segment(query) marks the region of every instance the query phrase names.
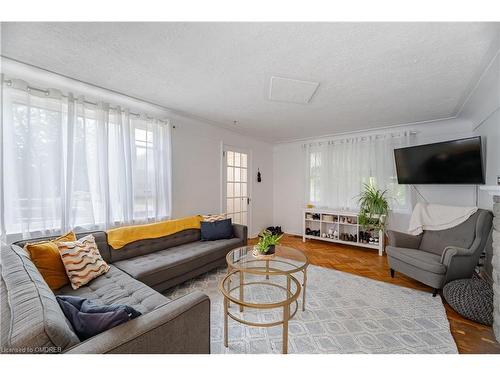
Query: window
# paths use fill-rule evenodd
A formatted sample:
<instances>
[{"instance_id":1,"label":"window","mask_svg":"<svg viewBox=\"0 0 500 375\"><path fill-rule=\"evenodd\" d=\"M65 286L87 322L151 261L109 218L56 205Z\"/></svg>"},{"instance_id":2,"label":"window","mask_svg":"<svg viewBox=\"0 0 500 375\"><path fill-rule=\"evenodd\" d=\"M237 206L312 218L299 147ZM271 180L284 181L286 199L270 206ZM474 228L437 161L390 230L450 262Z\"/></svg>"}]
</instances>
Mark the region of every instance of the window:
<instances>
[{"instance_id":1,"label":"window","mask_svg":"<svg viewBox=\"0 0 500 375\"><path fill-rule=\"evenodd\" d=\"M409 144L411 134L407 132L387 134L346 139L310 144L305 146L308 165L307 178L307 201L319 207L348 210L358 210L358 197L365 183L375 186L382 190L387 190L390 206L392 210L406 211L410 209L409 193L406 185L398 185L393 156L393 148Z\"/></svg>"},{"instance_id":2,"label":"window","mask_svg":"<svg viewBox=\"0 0 500 375\"><path fill-rule=\"evenodd\" d=\"M321 175L321 153L317 152L311 152L309 156L309 166L310 170L309 175L310 176L309 183L309 188L310 194L309 201L316 204L321 202L321 191L320 187Z\"/></svg>"},{"instance_id":3,"label":"window","mask_svg":"<svg viewBox=\"0 0 500 375\"><path fill-rule=\"evenodd\" d=\"M1 192L4 204L1 208L1 219L2 239L11 241L23 237L55 233L75 228L102 229L125 223L145 222L169 217L171 188L170 175L170 128L168 123L149 117L130 114L127 110L102 103L96 105L52 89L46 91L31 89L22 81L11 80L9 85L4 85L2 150L3 160Z\"/></svg>"}]
</instances>

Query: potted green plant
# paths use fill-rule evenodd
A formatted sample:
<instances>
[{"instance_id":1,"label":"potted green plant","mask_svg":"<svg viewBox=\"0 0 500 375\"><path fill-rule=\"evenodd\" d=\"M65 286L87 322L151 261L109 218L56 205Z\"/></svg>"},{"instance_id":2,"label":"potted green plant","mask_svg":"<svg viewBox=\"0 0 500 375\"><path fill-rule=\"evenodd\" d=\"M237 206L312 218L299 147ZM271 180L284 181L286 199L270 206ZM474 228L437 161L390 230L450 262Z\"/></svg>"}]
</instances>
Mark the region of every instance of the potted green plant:
<instances>
[{"instance_id":1,"label":"potted green plant","mask_svg":"<svg viewBox=\"0 0 500 375\"><path fill-rule=\"evenodd\" d=\"M280 244L278 243L284 235L272 234L269 230L265 230L258 236L260 237L259 241L256 246L257 249L260 254L270 255L275 253L275 246Z\"/></svg>"},{"instance_id":2,"label":"potted green plant","mask_svg":"<svg viewBox=\"0 0 500 375\"><path fill-rule=\"evenodd\" d=\"M386 190L382 191L370 184L365 184L359 198L360 211L359 212L358 221L359 225L365 228L370 228L380 230L384 230L389 209L388 201L386 195Z\"/></svg>"}]
</instances>

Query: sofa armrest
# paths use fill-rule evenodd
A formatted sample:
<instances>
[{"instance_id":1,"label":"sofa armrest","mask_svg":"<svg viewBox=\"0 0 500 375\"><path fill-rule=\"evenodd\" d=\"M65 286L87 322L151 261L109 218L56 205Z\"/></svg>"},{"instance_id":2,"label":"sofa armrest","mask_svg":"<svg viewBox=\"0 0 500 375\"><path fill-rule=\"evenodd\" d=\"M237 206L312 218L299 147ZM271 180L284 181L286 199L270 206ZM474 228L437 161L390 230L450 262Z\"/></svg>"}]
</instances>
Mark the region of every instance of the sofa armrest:
<instances>
[{"instance_id":1,"label":"sofa armrest","mask_svg":"<svg viewBox=\"0 0 500 375\"><path fill-rule=\"evenodd\" d=\"M233 235L237 238L241 239L241 240L245 245L247 244L248 236L248 229L246 225L237 224L233 224Z\"/></svg>"},{"instance_id":2,"label":"sofa armrest","mask_svg":"<svg viewBox=\"0 0 500 375\"><path fill-rule=\"evenodd\" d=\"M196 291L177 299L155 310L99 334L73 347L66 352L70 354L100 353L145 354L180 354L184 353L197 354L210 354L210 299L202 293Z\"/></svg>"},{"instance_id":3,"label":"sofa armrest","mask_svg":"<svg viewBox=\"0 0 500 375\"><path fill-rule=\"evenodd\" d=\"M472 255L472 251L473 250L454 246L449 246L447 247L446 247L442 254L441 259L441 263L445 265L449 265L451 262L452 258L456 256L459 257L470 256Z\"/></svg>"},{"instance_id":4,"label":"sofa armrest","mask_svg":"<svg viewBox=\"0 0 500 375\"><path fill-rule=\"evenodd\" d=\"M441 257L441 263L448 266L450 265L454 257L470 257L474 256L476 252L480 250L479 247L481 243L481 239L476 237L472 244L470 248L463 248L456 246L447 246L444 250Z\"/></svg>"},{"instance_id":5,"label":"sofa armrest","mask_svg":"<svg viewBox=\"0 0 500 375\"><path fill-rule=\"evenodd\" d=\"M418 249L420 245L422 237L421 234L416 236L401 232L391 230L387 230L388 241L388 245L394 247L398 247L414 249Z\"/></svg>"},{"instance_id":6,"label":"sofa armrest","mask_svg":"<svg viewBox=\"0 0 500 375\"><path fill-rule=\"evenodd\" d=\"M480 247L481 239L476 238L470 248L463 248L455 246L449 246L445 248L441 257L441 263L447 267L446 272L446 282L459 279L472 277L480 255L479 252L483 250Z\"/></svg>"}]
</instances>

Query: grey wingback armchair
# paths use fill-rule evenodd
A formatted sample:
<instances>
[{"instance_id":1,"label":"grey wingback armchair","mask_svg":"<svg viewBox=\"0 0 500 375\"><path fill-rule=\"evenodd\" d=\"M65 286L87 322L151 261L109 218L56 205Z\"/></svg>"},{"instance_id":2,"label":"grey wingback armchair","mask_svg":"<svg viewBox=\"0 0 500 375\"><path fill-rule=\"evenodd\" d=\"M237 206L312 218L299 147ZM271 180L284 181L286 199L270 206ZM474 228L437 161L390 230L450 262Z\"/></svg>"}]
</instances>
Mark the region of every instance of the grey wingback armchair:
<instances>
[{"instance_id":1,"label":"grey wingback armchair","mask_svg":"<svg viewBox=\"0 0 500 375\"><path fill-rule=\"evenodd\" d=\"M492 214L486 210L480 209L463 223L450 229L439 231L425 231L419 236L388 230L388 245L386 249L392 278L397 271L434 288L433 297L447 282L457 279L471 277L480 256L485 246L492 227Z\"/></svg>"}]
</instances>

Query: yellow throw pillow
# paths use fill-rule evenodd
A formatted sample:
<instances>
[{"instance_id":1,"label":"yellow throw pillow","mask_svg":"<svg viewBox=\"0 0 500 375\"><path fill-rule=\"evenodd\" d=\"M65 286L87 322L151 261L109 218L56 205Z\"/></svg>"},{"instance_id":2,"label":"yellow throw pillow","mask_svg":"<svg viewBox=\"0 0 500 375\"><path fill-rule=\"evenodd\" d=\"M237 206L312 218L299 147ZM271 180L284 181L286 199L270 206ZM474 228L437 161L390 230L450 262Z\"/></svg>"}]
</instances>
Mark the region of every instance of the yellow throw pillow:
<instances>
[{"instance_id":1,"label":"yellow throw pillow","mask_svg":"<svg viewBox=\"0 0 500 375\"><path fill-rule=\"evenodd\" d=\"M25 249L29 252L31 259L40 272L45 281L52 290L57 290L69 283L65 268L63 264L57 244L60 241L75 241L76 239L74 232L68 232L67 234L50 241L44 241L36 243L29 243L25 245Z\"/></svg>"},{"instance_id":2,"label":"yellow throw pillow","mask_svg":"<svg viewBox=\"0 0 500 375\"><path fill-rule=\"evenodd\" d=\"M78 240L69 242L56 242L61 256L61 258L72 286L75 290L101 275L109 271L110 267L102 258L95 242L94 235L90 234Z\"/></svg>"}]
</instances>

